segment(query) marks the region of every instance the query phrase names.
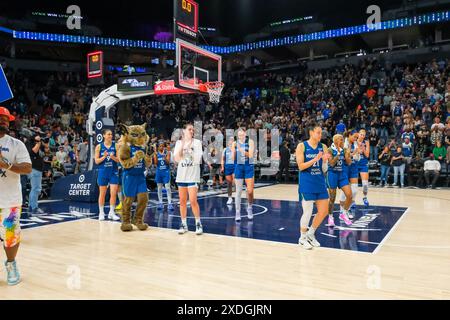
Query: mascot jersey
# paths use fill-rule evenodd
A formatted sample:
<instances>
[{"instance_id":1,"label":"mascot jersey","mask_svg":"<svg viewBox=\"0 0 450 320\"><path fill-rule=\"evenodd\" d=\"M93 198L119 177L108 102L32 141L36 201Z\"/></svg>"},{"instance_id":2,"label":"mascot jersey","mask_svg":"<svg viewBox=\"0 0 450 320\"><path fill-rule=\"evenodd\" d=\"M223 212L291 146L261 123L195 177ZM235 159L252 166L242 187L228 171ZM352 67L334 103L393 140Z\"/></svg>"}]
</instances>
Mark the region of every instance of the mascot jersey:
<instances>
[{"instance_id":1,"label":"mascot jersey","mask_svg":"<svg viewBox=\"0 0 450 320\"><path fill-rule=\"evenodd\" d=\"M146 193L147 191L146 178L144 173L145 171L145 162L142 158L134 167L126 169L125 167L123 170L123 191L126 197L136 197L140 193ZM130 148L130 158L134 157L137 151L143 151L145 154L145 148L135 146L131 145Z\"/></svg>"}]
</instances>

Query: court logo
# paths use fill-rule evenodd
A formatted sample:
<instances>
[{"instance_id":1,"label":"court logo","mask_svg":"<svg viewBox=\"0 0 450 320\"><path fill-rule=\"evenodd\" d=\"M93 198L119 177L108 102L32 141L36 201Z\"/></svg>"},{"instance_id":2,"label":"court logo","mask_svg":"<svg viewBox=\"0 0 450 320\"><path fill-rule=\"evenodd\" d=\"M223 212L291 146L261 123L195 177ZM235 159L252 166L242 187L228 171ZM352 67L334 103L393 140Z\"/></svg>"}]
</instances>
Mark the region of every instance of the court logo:
<instances>
[{"instance_id":1,"label":"court logo","mask_svg":"<svg viewBox=\"0 0 450 320\"><path fill-rule=\"evenodd\" d=\"M85 176L84 175L80 175L79 180L80 183L83 183L85 180Z\"/></svg>"},{"instance_id":2,"label":"court logo","mask_svg":"<svg viewBox=\"0 0 450 320\"><path fill-rule=\"evenodd\" d=\"M66 21L66 25L69 30L75 30L73 29L80 30L81 28L81 10L79 6L75 5L70 5L67 9L66 13L70 15Z\"/></svg>"}]
</instances>

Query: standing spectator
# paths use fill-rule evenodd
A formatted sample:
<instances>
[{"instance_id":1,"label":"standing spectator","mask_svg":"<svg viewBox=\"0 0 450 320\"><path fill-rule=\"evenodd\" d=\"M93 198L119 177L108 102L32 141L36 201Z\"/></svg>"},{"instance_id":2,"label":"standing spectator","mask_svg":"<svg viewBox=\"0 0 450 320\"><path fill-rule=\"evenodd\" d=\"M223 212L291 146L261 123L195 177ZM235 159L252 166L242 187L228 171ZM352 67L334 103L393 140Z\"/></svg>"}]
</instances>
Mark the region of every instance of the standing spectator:
<instances>
[{"instance_id":1,"label":"standing spectator","mask_svg":"<svg viewBox=\"0 0 450 320\"><path fill-rule=\"evenodd\" d=\"M404 158L407 164L408 164L411 162L413 154L413 145L409 138L407 136L402 144L402 150Z\"/></svg>"},{"instance_id":2,"label":"standing spectator","mask_svg":"<svg viewBox=\"0 0 450 320\"><path fill-rule=\"evenodd\" d=\"M387 185L388 179L391 163L391 158L392 158L389 146L385 146L382 152L379 157L380 164L381 166L380 171L381 169L381 175L380 179L381 187L383 187Z\"/></svg>"},{"instance_id":3,"label":"standing spectator","mask_svg":"<svg viewBox=\"0 0 450 320\"><path fill-rule=\"evenodd\" d=\"M289 177L289 171L290 157L291 155L289 147L289 143L285 140L280 148L280 163L278 175L277 179L280 183L283 175L284 173L284 181L288 183Z\"/></svg>"},{"instance_id":4,"label":"standing spectator","mask_svg":"<svg viewBox=\"0 0 450 320\"><path fill-rule=\"evenodd\" d=\"M405 187L404 186L404 178L405 166L404 157L402 151L402 146L397 146L397 148L393 155L392 160L391 158L391 163L394 168L394 182L393 186L396 187L398 186L398 176L400 173L400 180L401 188Z\"/></svg>"},{"instance_id":5,"label":"standing spectator","mask_svg":"<svg viewBox=\"0 0 450 320\"><path fill-rule=\"evenodd\" d=\"M27 146L28 151L31 159L32 165L32 172L28 176L31 184L31 188L29 196L29 215L36 214L41 214L45 213L38 207L38 199L40 194L42 190L42 178L44 166L43 157L43 153L41 149L42 145L41 139L40 135L35 134Z\"/></svg>"},{"instance_id":6,"label":"standing spectator","mask_svg":"<svg viewBox=\"0 0 450 320\"><path fill-rule=\"evenodd\" d=\"M424 174L427 186L429 188L435 189L436 187L436 182L438 181L440 174L441 166L440 162L434 159L434 154L430 154L430 160L425 161L424 166ZM433 179L430 185L430 180L431 176Z\"/></svg>"},{"instance_id":7,"label":"standing spectator","mask_svg":"<svg viewBox=\"0 0 450 320\"><path fill-rule=\"evenodd\" d=\"M423 183L424 177L424 170L423 172L424 163L423 158L418 155L416 155L416 156L411 162L409 166L408 177L408 185L411 186L415 186L421 188ZM417 175L417 180L415 184L412 177L416 175Z\"/></svg>"},{"instance_id":8,"label":"standing spectator","mask_svg":"<svg viewBox=\"0 0 450 320\"><path fill-rule=\"evenodd\" d=\"M88 150L89 148L87 139L83 139L82 143L79 144L77 149L76 150L76 155L77 163L75 171L75 175L76 174L83 172L83 167L84 169L88 159Z\"/></svg>"},{"instance_id":9,"label":"standing spectator","mask_svg":"<svg viewBox=\"0 0 450 320\"><path fill-rule=\"evenodd\" d=\"M378 149L380 144L380 140L377 133L377 130L373 127L371 130L369 137L370 149L370 161L377 161L378 159Z\"/></svg>"},{"instance_id":10,"label":"standing spectator","mask_svg":"<svg viewBox=\"0 0 450 320\"><path fill-rule=\"evenodd\" d=\"M57 153L56 151L56 159L57 159L59 163L63 164L64 163L66 158L68 155L64 150L64 146L60 145L58 149L59 149Z\"/></svg>"},{"instance_id":11,"label":"standing spectator","mask_svg":"<svg viewBox=\"0 0 450 320\"><path fill-rule=\"evenodd\" d=\"M442 144L442 142L438 140L433 150L434 159L442 163L445 161L447 152L445 148Z\"/></svg>"},{"instance_id":12,"label":"standing spectator","mask_svg":"<svg viewBox=\"0 0 450 320\"><path fill-rule=\"evenodd\" d=\"M442 133L438 126L435 126L432 130L431 134L430 139L432 145L435 146L437 145L437 141L442 141L443 137Z\"/></svg>"}]
</instances>

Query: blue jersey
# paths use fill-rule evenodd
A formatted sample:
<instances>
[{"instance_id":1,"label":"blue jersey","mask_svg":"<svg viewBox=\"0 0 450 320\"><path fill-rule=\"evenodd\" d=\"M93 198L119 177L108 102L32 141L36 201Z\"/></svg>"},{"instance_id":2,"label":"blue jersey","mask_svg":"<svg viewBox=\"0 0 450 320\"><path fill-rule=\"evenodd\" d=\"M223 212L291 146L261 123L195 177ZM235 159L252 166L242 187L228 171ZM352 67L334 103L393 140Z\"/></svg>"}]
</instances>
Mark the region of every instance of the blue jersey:
<instances>
[{"instance_id":1,"label":"blue jersey","mask_svg":"<svg viewBox=\"0 0 450 320\"><path fill-rule=\"evenodd\" d=\"M143 177L145 170L145 166L144 159L141 159L134 167L126 169L124 167L124 173L129 175L138 176L142 175ZM130 147L130 158L134 157L137 151L143 151L145 154L145 149L141 147L131 146Z\"/></svg>"},{"instance_id":2,"label":"blue jersey","mask_svg":"<svg viewBox=\"0 0 450 320\"><path fill-rule=\"evenodd\" d=\"M100 156L101 158L106 151L109 155L107 157L103 162L98 165L99 170L116 171L118 170L118 166L116 162L111 159L110 155L118 156L117 155L117 153L115 143L111 143L113 144L108 148L103 144L105 143L101 143L100 148Z\"/></svg>"},{"instance_id":3,"label":"blue jersey","mask_svg":"<svg viewBox=\"0 0 450 320\"><path fill-rule=\"evenodd\" d=\"M232 156L232 152L231 148L227 147L224 151L223 157L224 161L224 166L227 167L231 168L234 167L237 161L237 157L235 158L233 162Z\"/></svg>"},{"instance_id":4,"label":"blue jersey","mask_svg":"<svg viewBox=\"0 0 450 320\"><path fill-rule=\"evenodd\" d=\"M358 166L368 166L369 161L368 157L365 156L364 152L360 154L360 160L358 162ZM365 150L366 146L366 141L363 141L362 146L363 150Z\"/></svg>"},{"instance_id":5,"label":"blue jersey","mask_svg":"<svg viewBox=\"0 0 450 320\"><path fill-rule=\"evenodd\" d=\"M329 171L336 173L342 173L346 166L345 159L345 153L343 148L339 154L339 158L335 165L336 166L329 166ZM335 158L338 154L338 150L331 148L332 152L332 157Z\"/></svg>"},{"instance_id":6,"label":"blue jersey","mask_svg":"<svg viewBox=\"0 0 450 320\"><path fill-rule=\"evenodd\" d=\"M321 159L315 163L307 169L299 172L299 193L326 193L327 191L326 181L322 167L323 163L323 159ZM312 148L307 141L303 142L304 146L304 161L308 162L315 158L319 153L324 151L323 145L320 143L316 149Z\"/></svg>"},{"instance_id":7,"label":"blue jersey","mask_svg":"<svg viewBox=\"0 0 450 320\"><path fill-rule=\"evenodd\" d=\"M246 156L245 155L245 154L240 152L238 147L237 149L236 147L236 153L237 165L247 165L245 166L253 165L254 163L253 159ZM241 143L238 141L237 140L237 145L246 152L249 152L250 147L248 142Z\"/></svg>"},{"instance_id":8,"label":"blue jersey","mask_svg":"<svg viewBox=\"0 0 450 320\"><path fill-rule=\"evenodd\" d=\"M164 153L157 152L157 168L156 166L157 171L167 171L170 169L168 164L166 162L167 151L162 152Z\"/></svg>"}]
</instances>

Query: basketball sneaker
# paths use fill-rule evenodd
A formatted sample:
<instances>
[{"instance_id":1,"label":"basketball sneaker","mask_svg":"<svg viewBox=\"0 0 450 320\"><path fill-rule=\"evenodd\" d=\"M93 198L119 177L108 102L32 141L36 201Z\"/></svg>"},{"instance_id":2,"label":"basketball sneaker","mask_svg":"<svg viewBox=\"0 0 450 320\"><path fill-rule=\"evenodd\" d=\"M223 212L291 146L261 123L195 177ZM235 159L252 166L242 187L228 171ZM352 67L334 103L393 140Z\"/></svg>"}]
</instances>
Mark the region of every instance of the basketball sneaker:
<instances>
[{"instance_id":1,"label":"basketball sneaker","mask_svg":"<svg viewBox=\"0 0 450 320\"><path fill-rule=\"evenodd\" d=\"M369 202L366 196L365 198L364 196L363 201L365 206L368 207L369 206Z\"/></svg>"},{"instance_id":2,"label":"basketball sneaker","mask_svg":"<svg viewBox=\"0 0 450 320\"><path fill-rule=\"evenodd\" d=\"M229 197L227 203L227 205L231 205L233 202L233 198L231 197Z\"/></svg>"},{"instance_id":3,"label":"basketball sneaker","mask_svg":"<svg viewBox=\"0 0 450 320\"><path fill-rule=\"evenodd\" d=\"M253 209L250 205L247 209L247 212L248 216L247 216L249 220L253 220Z\"/></svg>"},{"instance_id":4,"label":"basketball sneaker","mask_svg":"<svg viewBox=\"0 0 450 320\"><path fill-rule=\"evenodd\" d=\"M313 247L319 247L321 246L319 242L316 239L315 235L309 234L307 235L307 239Z\"/></svg>"},{"instance_id":5,"label":"basketball sneaker","mask_svg":"<svg viewBox=\"0 0 450 320\"><path fill-rule=\"evenodd\" d=\"M307 237L300 237L299 242L300 247L306 250L311 250L313 247L310 242L309 242Z\"/></svg>"},{"instance_id":6,"label":"basketball sneaker","mask_svg":"<svg viewBox=\"0 0 450 320\"><path fill-rule=\"evenodd\" d=\"M345 212L341 212L339 216L339 217L341 221L342 219L347 226L351 226L353 223L350 219Z\"/></svg>"},{"instance_id":7,"label":"basketball sneaker","mask_svg":"<svg viewBox=\"0 0 450 320\"><path fill-rule=\"evenodd\" d=\"M175 209L173 204L171 203L169 203L168 206L168 210L170 211L174 211Z\"/></svg>"},{"instance_id":8,"label":"basketball sneaker","mask_svg":"<svg viewBox=\"0 0 450 320\"><path fill-rule=\"evenodd\" d=\"M183 224L182 223L178 231L178 234L181 234L179 235L187 233L189 231L187 225Z\"/></svg>"},{"instance_id":9,"label":"basketball sneaker","mask_svg":"<svg viewBox=\"0 0 450 320\"><path fill-rule=\"evenodd\" d=\"M10 262L5 261L5 266L7 273L7 284L11 286L17 285L21 280L20 274L18 270L16 261Z\"/></svg>"},{"instance_id":10,"label":"basketball sneaker","mask_svg":"<svg viewBox=\"0 0 450 320\"><path fill-rule=\"evenodd\" d=\"M241 220L241 215L239 211L236 211L235 220L236 222L240 222Z\"/></svg>"},{"instance_id":11,"label":"basketball sneaker","mask_svg":"<svg viewBox=\"0 0 450 320\"><path fill-rule=\"evenodd\" d=\"M196 224L196 235L202 235L203 233L203 228L201 223L200 222Z\"/></svg>"},{"instance_id":12,"label":"basketball sneaker","mask_svg":"<svg viewBox=\"0 0 450 320\"><path fill-rule=\"evenodd\" d=\"M108 219L111 220L116 221L120 220L120 217L117 215L112 211L112 212L110 211L108 215Z\"/></svg>"},{"instance_id":13,"label":"basketball sneaker","mask_svg":"<svg viewBox=\"0 0 450 320\"><path fill-rule=\"evenodd\" d=\"M118 203L120 204L114 209L117 211L121 211L122 209L122 202Z\"/></svg>"},{"instance_id":14,"label":"basketball sneaker","mask_svg":"<svg viewBox=\"0 0 450 320\"><path fill-rule=\"evenodd\" d=\"M328 225L326 226L333 227L335 226L335 223L333 215L329 215L328 218Z\"/></svg>"},{"instance_id":15,"label":"basketball sneaker","mask_svg":"<svg viewBox=\"0 0 450 320\"><path fill-rule=\"evenodd\" d=\"M104 214L100 213L99 216L98 220L100 221L104 221L105 219L105 214L103 213Z\"/></svg>"}]
</instances>

